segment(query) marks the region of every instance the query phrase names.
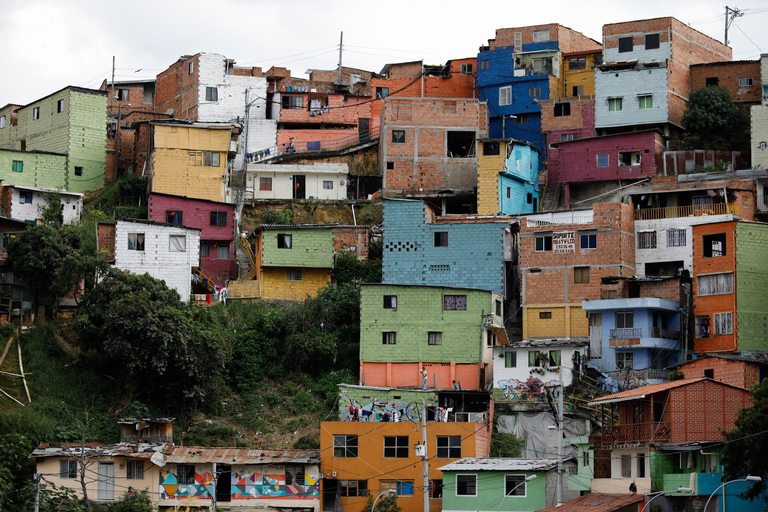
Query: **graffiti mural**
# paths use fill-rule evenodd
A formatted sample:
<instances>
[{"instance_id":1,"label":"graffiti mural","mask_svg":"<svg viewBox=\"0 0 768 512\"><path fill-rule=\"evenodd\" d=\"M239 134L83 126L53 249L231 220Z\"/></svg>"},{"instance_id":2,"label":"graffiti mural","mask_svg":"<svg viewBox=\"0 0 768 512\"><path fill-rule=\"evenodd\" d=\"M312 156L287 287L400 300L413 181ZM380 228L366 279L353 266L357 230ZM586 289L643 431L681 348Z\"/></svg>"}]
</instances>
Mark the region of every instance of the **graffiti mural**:
<instances>
[{"instance_id":1,"label":"graffiti mural","mask_svg":"<svg viewBox=\"0 0 768 512\"><path fill-rule=\"evenodd\" d=\"M169 471L160 470L160 486L161 500L180 499L212 499L213 485L213 475L210 473L195 473L195 484L179 484L177 475Z\"/></svg>"},{"instance_id":2,"label":"graffiti mural","mask_svg":"<svg viewBox=\"0 0 768 512\"><path fill-rule=\"evenodd\" d=\"M303 486L299 484L285 485L285 475L254 473L248 474L244 472L240 473L232 471L231 490L232 499L295 498L319 498L319 481L305 473Z\"/></svg>"}]
</instances>

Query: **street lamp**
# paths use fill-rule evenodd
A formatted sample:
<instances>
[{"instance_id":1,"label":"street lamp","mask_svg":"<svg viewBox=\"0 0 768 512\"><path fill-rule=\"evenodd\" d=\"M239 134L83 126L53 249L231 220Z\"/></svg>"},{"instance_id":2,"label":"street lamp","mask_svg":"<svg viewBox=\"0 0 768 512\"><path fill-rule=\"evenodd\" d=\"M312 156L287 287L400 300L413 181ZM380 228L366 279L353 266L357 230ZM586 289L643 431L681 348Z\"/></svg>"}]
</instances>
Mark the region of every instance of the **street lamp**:
<instances>
[{"instance_id":1,"label":"street lamp","mask_svg":"<svg viewBox=\"0 0 768 512\"><path fill-rule=\"evenodd\" d=\"M503 504L507 497L511 496L514 491L519 487L527 483L528 482L537 478L536 474L526 476L523 482L521 482L514 487L507 493L503 497L497 510L499 512Z\"/></svg>"},{"instance_id":2,"label":"street lamp","mask_svg":"<svg viewBox=\"0 0 768 512\"><path fill-rule=\"evenodd\" d=\"M724 483L717 488L709 497L707 501L703 510L706 511L710 502L716 493L722 488L731 483L738 482L750 482L757 483L762 481L762 478L759 476L748 476L742 479L735 479Z\"/></svg>"},{"instance_id":3,"label":"street lamp","mask_svg":"<svg viewBox=\"0 0 768 512\"><path fill-rule=\"evenodd\" d=\"M691 494L694 492L692 488L677 487L679 488L675 491L671 490L665 491L660 491L647 502L641 511L644 512L653 500L668 493L674 492L683 493L687 493Z\"/></svg>"},{"instance_id":4,"label":"street lamp","mask_svg":"<svg viewBox=\"0 0 768 512\"><path fill-rule=\"evenodd\" d=\"M396 494L396 490L394 489L389 489L382 491L375 499L372 506L371 511L372 512L374 511L376 503L380 497L386 493L391 493Z\"/></svg>"}]
</instances>

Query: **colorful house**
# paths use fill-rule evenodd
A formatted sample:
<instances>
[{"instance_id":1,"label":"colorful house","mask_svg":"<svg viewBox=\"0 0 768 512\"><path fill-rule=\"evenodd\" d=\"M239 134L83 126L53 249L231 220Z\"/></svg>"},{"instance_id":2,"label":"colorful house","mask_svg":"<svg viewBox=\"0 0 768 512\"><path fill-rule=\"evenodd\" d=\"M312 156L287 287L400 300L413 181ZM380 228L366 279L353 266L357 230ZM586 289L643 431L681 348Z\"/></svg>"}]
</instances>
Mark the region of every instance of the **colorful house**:
<instances>
[{"instance_id":1,"label":"colorful house","mask_svg":"<svg viewBox=\"0 0 768 512\"><path fill-rule=\"evenodd\" d=\"M537 510L556 504L558 459L470 458L463 458L439 468L443 473L443 510L460 511L502 511ZM564 487L562 496L564 501L579 496L579 492ZM565 461L563 480L571 468L576 467L573 459Z\"/></svg>"},{"instance_id":2,"label":"colorful house","mask_svg":"<svg viewBox=\"0 0 768 512\"><path fill-rule=\"evenodd\" d=\"M149 198L149 220L161 223L200 229L200 268L215 285L225 286L230 279L237 275L237 264L234 258L234 232L235 228L234 205L200 199L193 199L168 194L152 193Z\"/></svg>"},{"instance_id":3,"label":"colorful house","mask_svg":"<svg viewBox=\"0 0 768 512\"><path fill-rule=\"evenodd\" d=\"M382 284L364 284L361 288L360 353L360 383L369 386L394 387L421 387L426 376L426 389L450 389L483 390L493 382L493 346L507 343L503 320L503 299L498 293L463 288Z\"/></svg>"},{"instance_id":4,"label":"colorful house","mask_svg":"<svg viewBox=\"0 0 768 512\"><path fill-rule=\"evenodd\" d=\"M613 418L618 413L618 424L603 424L599 448L610 450L610 478L595 478L592 482L592 492L632 492L629 488L632 482L638 494L647 494L653 491L666 491L665 495L653 501L664 510L701 508L709 497L722 483L722 467L720 457L724 431L733 430L738 410L751 405L750 393L746 389L705 378L694 378L647 386L606 396L590 403L603 409L603 418ZM738 496L747 488L743 482L730 484L724 494L715 495L716 504L714 510L761 510L763 506L759 499L752 503L742 500ZM675 492L680 487L693 489L693 493Z\"/></svg>"},{"instance_id":5,"label":"colorful house","mask_svg":"<svg viewBox=\"0 0 768 512\"><path fill-rule=\"evenodd\" d=\"M477 200L479 215L512 215L538 212L539 208L539 149L525 141L483 139L479 143L480 151L478 155L477 178L478 183Z\"/></svg>"},{"instance_id":6,"label":"colorful house","mask_svg":"<svg viewBox=\"0 0 768 512\"><path fill-rule=\"evenodd\" d=\"M246 189L244 199L279 199L288 200L293 199L342 200L347 199L347 189L349 169L347 163L314 163L313 165L297 164L248 164Z\"/></svg>"},{"instance_id":7,"label":"colorful house","mask_svg":"<svg viewBox=\"0 0 768 512\"><path fill-rule=\"evenodd\" d=\"M70 192L63 190L45 189L20 185L4 185L0 184L0 215L26 221L34 221L41 218L40 208L47 204L47 194L58 194L60 201L61 223L70 224L79 220L82 212L82 200L83 194Z\"/></svg>"},{"instance_id":8,"label":"colorful house","mask_svg":"<svg viewBox=\"0 0 768 512\"><path fill-rule=\"evenodd\" d=\"M0 113L0 148L24 152L42 152L30 159L20 154L5 155L5 159L12 160L14 164L0 167L0 177L5 183L81 192L101 189L104 184L106 158L107 92L69 86L22 107L7 106ZM4 158L0 155L0 165ZM27 163L26 170L22 163Z\"/></svg>"}]
</instances>

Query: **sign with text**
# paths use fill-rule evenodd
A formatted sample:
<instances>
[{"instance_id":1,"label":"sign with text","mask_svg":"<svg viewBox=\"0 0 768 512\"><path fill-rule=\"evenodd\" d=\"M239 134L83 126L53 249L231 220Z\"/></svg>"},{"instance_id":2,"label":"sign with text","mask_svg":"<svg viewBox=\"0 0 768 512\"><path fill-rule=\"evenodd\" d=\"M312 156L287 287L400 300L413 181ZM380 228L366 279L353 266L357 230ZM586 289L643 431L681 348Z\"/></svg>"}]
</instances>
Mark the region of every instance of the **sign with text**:
<instances>
[{"instance_id":1,"label":"sign with text","mask_svg":"<svg viewBox=\"0 0 768 512\"><path fill-rule=\"evenodd\" d=\"M553 240L553 250L554 254L567 254L575 252L575 232L572 231L568 232L557 232L553 233L552 242Z\"/></svg>"}]
</instances>

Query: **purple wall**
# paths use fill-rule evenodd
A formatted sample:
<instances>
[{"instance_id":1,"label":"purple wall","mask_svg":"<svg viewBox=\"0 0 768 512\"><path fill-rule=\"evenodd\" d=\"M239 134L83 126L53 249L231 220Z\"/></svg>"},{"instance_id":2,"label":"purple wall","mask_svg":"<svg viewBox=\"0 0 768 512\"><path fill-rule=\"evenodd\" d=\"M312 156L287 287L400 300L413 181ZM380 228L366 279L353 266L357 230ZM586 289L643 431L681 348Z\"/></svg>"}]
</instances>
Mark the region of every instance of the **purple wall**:
<instances>
[{"instance_id":1,"label":"purple wall","mask_svg":"<svg viewBox=\"0 0 768 512\"><path fill-rule=\"evenodd\" d=\"M213 277L219 286L224 286L227 280L234 276L236 272L236 263L234 259L234 205L161 194L151 194L149 201L149 219L158 222L168 222L167 211L182 211L182 224L187 227L197 228L201 229L201 245L207 241L209 245L209 257L200 257L200 267ZM226 226L211 226L211 212L226 212ZM218 247L226 244L229 246L227 259L218 259Z\"/></svg>"}]
</instances>

